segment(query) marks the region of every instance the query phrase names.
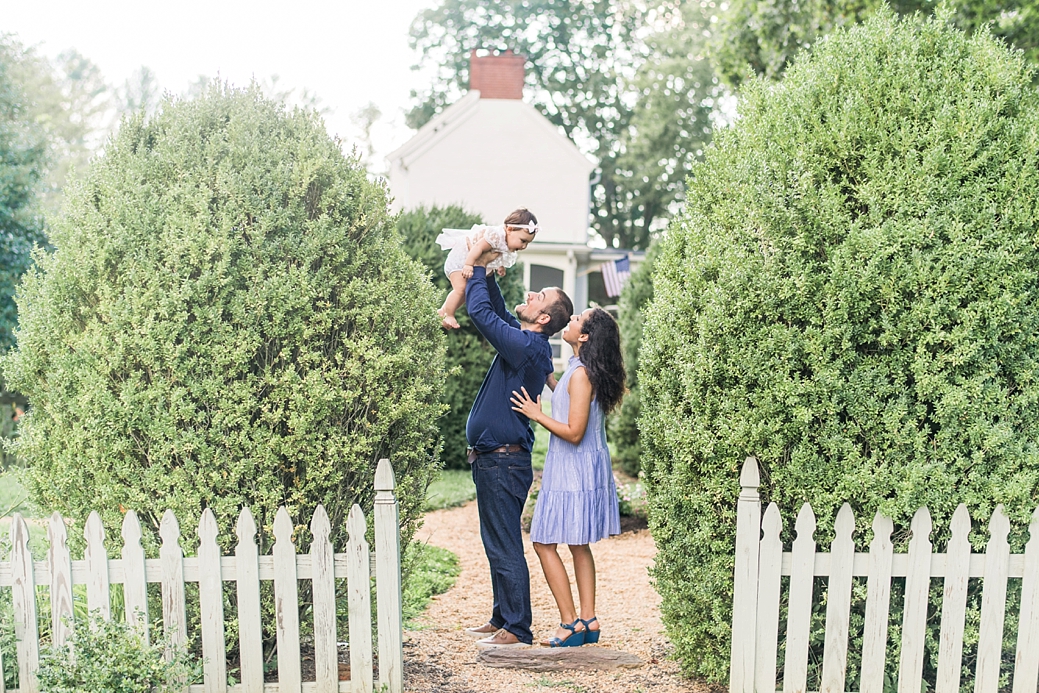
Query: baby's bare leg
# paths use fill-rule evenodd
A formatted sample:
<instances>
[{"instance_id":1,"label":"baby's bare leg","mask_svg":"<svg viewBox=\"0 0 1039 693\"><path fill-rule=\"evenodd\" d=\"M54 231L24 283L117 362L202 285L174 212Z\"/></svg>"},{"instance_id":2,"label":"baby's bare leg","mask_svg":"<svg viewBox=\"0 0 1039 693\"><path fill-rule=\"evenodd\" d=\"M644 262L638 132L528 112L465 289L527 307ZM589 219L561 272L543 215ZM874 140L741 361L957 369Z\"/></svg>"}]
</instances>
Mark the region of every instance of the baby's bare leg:
<instances>
[{"instance_id":1,"label":"baby's bare leg","mask_svg":"<svg viewBox=\"0 0 1039 693\"><path fill-rule=\"evenodd\" d=\"M455 313L465 302L465 294L466 280L462 275L462 271L457 271L448 276L452 286L452 290L448 294L442 307L437 313L442 317L443 327L451 329L458 329L460 326L455 317Z\"/></svg>"}]
</instances>

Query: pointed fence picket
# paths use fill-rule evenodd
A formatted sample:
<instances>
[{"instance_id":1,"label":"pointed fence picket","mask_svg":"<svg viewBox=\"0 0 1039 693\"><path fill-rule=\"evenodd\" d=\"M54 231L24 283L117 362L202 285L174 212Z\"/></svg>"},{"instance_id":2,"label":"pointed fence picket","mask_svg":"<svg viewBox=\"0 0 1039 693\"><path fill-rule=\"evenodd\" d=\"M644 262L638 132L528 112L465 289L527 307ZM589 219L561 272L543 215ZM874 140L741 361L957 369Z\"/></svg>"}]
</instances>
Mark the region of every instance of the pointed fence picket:
<instances>
[{"instance_id":1,"label":"pointed fence picket","mask_svg":"<svg viewBox=\"0 0 1039 693\"><path fill-rule=\"evenodd\" d=\"M1039 507L1033 513L1025 554L1011 554L1007 540L1011 525L1001 505L996 507L988 525L989 540L984 554L972 554L968 538L972 521L965 506L959 506L953 516L946 553L935 553L931 543L932 520L928 508L920 508L911 521L908 553L893 553L891 519L879 514L873 520L873 539L868 553L855 553L852 535L855 524L852 509L846 503L838 513L830 553L817 553L815 540L816 518L809 504L802 505L795 526L796 537L790 552L783 552L779 537L783 523L775 503L761 517L757 461L748 457L740 477L735 556L730 693L807 693L809 640L815 577L827 577L825 629L820 693L846 693L850 609L853 579L867 577L867 594L862 635L860 693L884 693L886 679L895 681L898 693L918 693L922 690L928 599L932 578L941 578L944 584L935 693L960 692L968 579L982 578L982 601L973 689L977 693L997 693L1001 674L1011 674L1012 693L1035 693L1039 688ZM902 609L901 642L897 672L885 672L892 578L906 578ZM1016 658L1012 668L1004 664L1002 651L1008 580L1022 579ZM781 578L789 576L787 624L783 681L777 685L776 665L780 620Z\"/></svg>"},{"instance_id":2,"label":"pointed fence picket","mask_svg":"<svg viewBox=\"0 0 1039 693\"><path fill-rule=\"evenodd\" d=\"M260 556L256 542L257 527L248 507L242 510L235 528L238 540L234 556L222 556L217 539L217 520L211 509L204 510L197 529L199 543L196 557L183 556L179 523L170 510L163 515L159 530L161 545L158 559L147 559L141 543L143 534L136 513L128 511L123 521L121 559L108 559L100 516L92 511L83 529L86 542L83 560L71 560L66 543L66 524L56 513L49 522L50 549L46 561L34 562L28 548L29 530L21 515L15 513L10 526L11 558L0 563L0 589L11 588L15 628L16 662L0 658L0 693L39 693L36 677L40 651L37 599L51 599L53 643L65 641L73 611L74 585L85 585L88 610L111 619L110 584L122 585L126 620L138 623L147 637L147 584L161 585L163 634L177 645L187 641L185 583L198 583L204 684L185 686L187 693L335 693L373 693L375 689L396 693L403 692L402 629L399 516L393 472L388 459L379 461L375 482L374 557L365 538L367 524L361 508L354 504L347 521L348 540L344 553L334 553L330 539L332 527L325 509L318 505L310 524L313 540L309 554L298 554L293 539L296 527L286 508L279 508L274 525L275 544L271 555ZM264 683L260 587L263 580L274 584L279 682ZM312 581L315 681L302 682L300 659L299 580ZM241 682L228 686L223 591L225 583L236 585ZM350 679L339 681L336 579L346 579L349 623ZM374 678L371 593L373 576L377 595L379 679ZM17 667L20 688L4 690L4 667ZM48 586L46 593L37 591L37 585Z\"/></svg>"}]
</instances>

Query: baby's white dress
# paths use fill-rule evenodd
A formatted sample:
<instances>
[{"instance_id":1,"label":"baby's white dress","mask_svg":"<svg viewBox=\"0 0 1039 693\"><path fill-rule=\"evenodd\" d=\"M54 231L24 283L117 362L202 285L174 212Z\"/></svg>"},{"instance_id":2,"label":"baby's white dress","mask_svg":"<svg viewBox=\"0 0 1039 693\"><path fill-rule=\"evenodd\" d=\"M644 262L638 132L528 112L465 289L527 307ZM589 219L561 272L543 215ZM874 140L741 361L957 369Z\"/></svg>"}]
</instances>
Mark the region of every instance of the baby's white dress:
<instances>
[{"instance_id":1,"label":"baby's white dress","mask_svg":"<svg viewBox=\"0 0 1039 693\"><path fill-rule=\"evenodd\" d=\"M450 250L444 266L445 275L449 276L453 273L461 271L465 264L465 260L469 250L466 239L475 242L479 239L481 232L494 251L500 253L499 257L485 265L488 272L495 270L500 267L508 268L513 266L518 258L518 252L511 250L507 247L505 227L503 225L491 226L476 224L470 230L458 229L446 229L435 239L443 250Z\"/></svg>"}]
</instances>

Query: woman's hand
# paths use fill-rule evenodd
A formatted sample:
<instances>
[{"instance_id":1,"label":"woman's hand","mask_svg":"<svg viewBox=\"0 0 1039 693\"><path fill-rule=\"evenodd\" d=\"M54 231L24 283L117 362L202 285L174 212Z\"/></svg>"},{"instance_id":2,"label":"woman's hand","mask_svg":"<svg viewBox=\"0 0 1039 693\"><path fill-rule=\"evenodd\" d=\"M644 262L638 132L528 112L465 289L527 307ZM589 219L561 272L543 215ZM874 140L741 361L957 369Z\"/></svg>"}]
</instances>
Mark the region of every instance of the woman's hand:
<instances>
[{"instance_id":1,"label":"woman's hand","mask_svg":"<svg viewBox=\"0 0 1039 693\"><path fill-rule=\"evenodd\" d=\"M538 422L539 418L543 414L540 395L538 395L536 401L531 399L524 387L521 387L522 395L514 390L512 394L511 401L513 405L512 409L523 414L533 421Z\"/></svg>"}]
</instances>

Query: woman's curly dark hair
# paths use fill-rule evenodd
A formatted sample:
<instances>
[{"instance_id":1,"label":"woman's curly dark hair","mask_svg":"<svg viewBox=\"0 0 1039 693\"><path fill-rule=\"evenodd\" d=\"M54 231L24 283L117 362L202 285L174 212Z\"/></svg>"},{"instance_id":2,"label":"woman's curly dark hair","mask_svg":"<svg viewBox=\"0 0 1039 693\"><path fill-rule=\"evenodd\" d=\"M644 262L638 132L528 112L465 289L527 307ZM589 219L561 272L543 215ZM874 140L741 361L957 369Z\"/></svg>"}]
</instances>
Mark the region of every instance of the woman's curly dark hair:
<instances>
[{"instance_id":1,"label":"woman's curly dark hair","mask_svg":"<svg viewBox=\"0 0 1039 693\"><path fill-rule=\"evenodd\" d=\"M588 339L580 348L580 359L585 368L598 402L604 413L609 413L619 404L625 393L626 376L621 351L619 330L616 320L607 312L600 308L593 308L591 313L584 320L581 332L588 335Z\"/></svg>"}]
</instances>

